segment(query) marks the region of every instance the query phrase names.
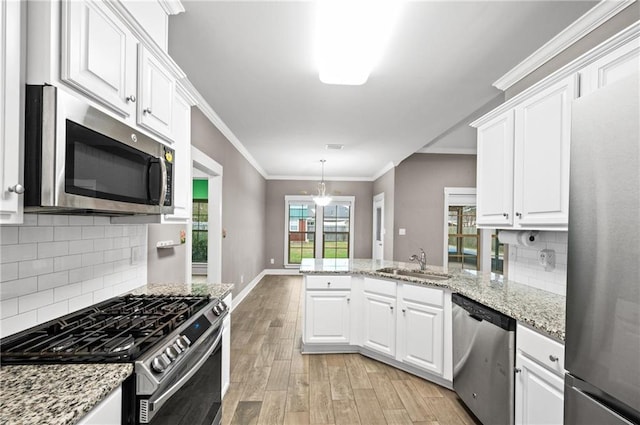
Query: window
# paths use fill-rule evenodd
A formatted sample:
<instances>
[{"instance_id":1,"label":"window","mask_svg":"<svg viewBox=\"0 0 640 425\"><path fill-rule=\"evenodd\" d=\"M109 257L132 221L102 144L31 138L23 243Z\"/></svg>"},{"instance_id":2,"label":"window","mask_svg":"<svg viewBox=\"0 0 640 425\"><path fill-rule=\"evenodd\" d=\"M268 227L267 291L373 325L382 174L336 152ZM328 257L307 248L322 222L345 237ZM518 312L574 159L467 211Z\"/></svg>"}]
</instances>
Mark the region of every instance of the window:
<instances>
[{"instance_id":1,"label":"window","mask_svg":"<svg viewBox=\"0 0 640 425\"><path fill-rule=\"evenodd\" d=\"M476 206L449 206L448 229L448 265L449 269L464 269L479 270L479 233L476 227Z\"/></svg>"},{"instance_id":2,"label":"window","mask_svg":"<svg viewBox=\"0 0 640 425\"><path fill-rule=\"evenodd\" d=\"M333 197L333 201L330 205L323 207L316 206L311 196L285 196L286 221L285 242L285 266L293 267L300 264L302 260L308 258L342 259L353 258L353 213L354 197L345 196ZM316 226L316 222L322 224Z\"/></svg>"},{"instance_id":3,"label":"window","mask_svg":"<svg viewBox=\"0 0 640 425\"><path fill-rule=\"evenodd\" d=\"M500 242L497 236L497 231L493 228L491 236L491 272L499 274L504 274L504 244L500 243Z\"/></svg>"},{"instance_id":4,"label":"window","mask_svg":"<svg viewBox=\"0 0 640 425\"><path fill-rule=\"evenodd\" d=\"M208 199L193 199L192 216L192 263L207 263L208 253Z\"/></svg>"}]
</instances>

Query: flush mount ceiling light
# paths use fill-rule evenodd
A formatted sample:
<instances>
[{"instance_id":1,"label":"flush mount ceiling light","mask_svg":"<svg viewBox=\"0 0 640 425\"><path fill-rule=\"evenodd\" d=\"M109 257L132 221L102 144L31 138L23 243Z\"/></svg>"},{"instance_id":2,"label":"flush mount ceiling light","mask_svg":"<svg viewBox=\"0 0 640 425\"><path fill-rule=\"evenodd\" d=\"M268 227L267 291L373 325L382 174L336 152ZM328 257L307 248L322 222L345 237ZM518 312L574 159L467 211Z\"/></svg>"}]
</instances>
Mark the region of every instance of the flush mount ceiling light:
<instances>
[{"instance_id":1,"label":"flush mount ceiling light","mask_svg":"<svg viewBox=\"0 0 640 425\"><path fill-rule=\"evenodd\" d=\"M319 161L322 163L322 173L321 182L318 183L318 195L313 198L314 202L319 206L326 206L331 202L332 198L326 194L326 186L324 180L324 164L327 160L323 159Z\"/></svg>"},{"instance_id":2,"label":"flush mount ceiling light","mask_svg":"<svg viewBox=\"0 0 640 425\"><path fill-rule=\"evenodd\" d=\"M319 69L319 77L322 82L328 84L353 85L360 85L366 82L371 71L379 60L399 11L403 0L317 0L316 14L316 57Z\"/></svg>"}]
</instances>

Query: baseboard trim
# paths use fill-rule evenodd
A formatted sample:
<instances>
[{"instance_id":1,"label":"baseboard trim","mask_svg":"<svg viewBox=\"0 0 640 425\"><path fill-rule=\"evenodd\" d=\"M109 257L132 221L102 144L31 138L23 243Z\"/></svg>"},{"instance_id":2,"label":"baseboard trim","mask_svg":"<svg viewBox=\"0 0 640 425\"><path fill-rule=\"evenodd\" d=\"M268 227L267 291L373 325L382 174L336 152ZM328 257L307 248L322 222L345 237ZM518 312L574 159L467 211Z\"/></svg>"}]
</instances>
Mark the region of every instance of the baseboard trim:
<instances>
[{"instance_id":1,"label":"baseboard trim","mask_svg":"<svg viewBox=\"0 0 640 425\"><path fill-rule=\"evenodd\" d=\"M265 275L265 270L264 270L258 274L237 296L233 297L233 301L231 311L232 313L235 309L244 299L255 287Z\"/></svg>"},{"instance_id":2,"label":"baseboard trim","mask_svg":"<svg viewBox=\"0 0 640 425\"><path fill-rule=\"evenodd\" d=\"M300 274L298 267L293 269L266 269L262 272L266 275L296 275Z\"/></svg>"}]
</instances>

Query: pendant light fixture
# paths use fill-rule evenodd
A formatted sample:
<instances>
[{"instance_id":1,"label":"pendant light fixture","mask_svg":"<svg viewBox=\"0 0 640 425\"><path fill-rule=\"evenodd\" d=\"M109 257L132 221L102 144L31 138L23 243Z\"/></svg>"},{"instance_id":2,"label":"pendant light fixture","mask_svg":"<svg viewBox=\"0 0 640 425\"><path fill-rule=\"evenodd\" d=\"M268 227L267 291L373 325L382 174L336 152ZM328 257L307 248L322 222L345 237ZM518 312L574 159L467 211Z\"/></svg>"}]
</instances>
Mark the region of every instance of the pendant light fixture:
<instances>
[{"instance_id":1,"label":"pendant light fixture","mask_svg":"<svg viewBox=\"0 0 640 425\"><path fill-rule=\"evenodd\" d=\"M321 182L318 183L318 195L312 198L317 206L326 206L331 202L332 198L326 194L326 186L324 180L324 165L326 161L324 158L319 161L322 163L322 173Z\"/></svg>"}]
</instances>

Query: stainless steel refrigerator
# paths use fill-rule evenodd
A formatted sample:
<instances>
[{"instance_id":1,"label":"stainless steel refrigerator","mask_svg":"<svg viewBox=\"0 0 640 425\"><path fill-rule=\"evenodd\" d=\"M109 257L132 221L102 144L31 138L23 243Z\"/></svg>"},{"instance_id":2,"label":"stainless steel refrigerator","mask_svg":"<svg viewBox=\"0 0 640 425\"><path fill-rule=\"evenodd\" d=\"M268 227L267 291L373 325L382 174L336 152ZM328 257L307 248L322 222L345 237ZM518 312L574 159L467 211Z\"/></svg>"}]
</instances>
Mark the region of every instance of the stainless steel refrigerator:
<instances>
[{"instance_id":1,"label":"stainless steel refrigerator","mask_svg":"<svg viewBox=\"0 0 640 425\"><path fill-rule=\"evenodd\" d=\"M566 337L565 424L594 425L640 423L640 106L640 75L636 74L606 86L573 102L571 153Z\"/></svg>"}]
</instances>

